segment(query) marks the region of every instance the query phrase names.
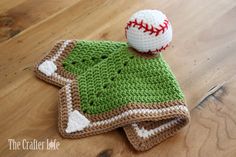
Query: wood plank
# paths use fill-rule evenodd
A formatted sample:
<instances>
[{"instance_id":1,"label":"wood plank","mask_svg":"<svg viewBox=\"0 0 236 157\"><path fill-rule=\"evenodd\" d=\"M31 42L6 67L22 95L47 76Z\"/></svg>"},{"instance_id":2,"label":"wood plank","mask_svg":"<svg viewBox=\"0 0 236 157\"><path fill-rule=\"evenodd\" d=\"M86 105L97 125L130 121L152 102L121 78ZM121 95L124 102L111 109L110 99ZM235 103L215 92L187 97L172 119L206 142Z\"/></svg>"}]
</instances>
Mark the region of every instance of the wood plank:
<instances>
[{"instance_id":1,"label":"wood plank","mask_svg":"<svg viewBox=\"0 0 236 157\"><path fill-rule=\"evenodd\" d=\"M16 6L24 2L25 1L27 0L21 0L13 1L5 0L1 0L0 3L0 7L1 5L0 9L0 13L6 12L8 10L15 7Z\"/></svg>"},{"instance_id":2,"label":"wood plank","mask_svg":"<svg viewBox=\"0 0 236 157\"><path fill-rule=\"evenodd\" d=\"M222 155L235 156L235 152L232 147L235 147L235 118L233 109L235 90L235 82L228 79L236 74L235 68L235 46L236 42L235 35L235 30L236 2L232 0L226 1L210 1L196 0L191 1L183 0L175 0L170 2L162 1L128 1L123 0L119 1L105 1L102 3L98 0L89 1L81 0L81 1L41 22L27 29L23 32L0 45L0 101L1 107L0 114L0 118L5 120L0 122L1 131L0 134L0 152L14 156L19 153L23 156L56 156L54 155L63 156L67 155L78 156L94 156L98 155L121 156L151 156L155 155L166 156L209 156L207 150L219 156ZM110 40L125 41L124 34L124 26L129 16L134 12L143 8L157 8L164 11L171 20L174 30L174 39L171 46L164 54L165 58L171 66L185 93L190 109L193 109L192 114L192 123L178 135L170 139L149 151L142 153L136 153L129 144L123 132L119 130L96 136L77 140L72 140L62 139L58 134L56 121L57 113L57 88L36 79L32 71L32 67L37 60L48 52L48 51L57 40L68 38L89 39L105 39ZM51 139L55 138L61 142L60 150L56 151L9 151L7 140L9 138L24 139L34 139L43 140L47 138ZM223 82L230 82L223 87L229 91L222 95L218 96L219 93L204 101L203 109L196 108L198 101L214 86ZM211 99L216 97L222 101L223 105L219 103L216 99ZM228 125L223 124L224 118ZM225 112L225 117L222 115L221 111ZM223 109L216 108L221 105ZM221 124L223 125L219 127L215 124ZM207 135L203 134L207 131ZM227 147L223 146L225 143Z\"/></svg>"},{"instance_id":3,"label":"wood plank","mask_svg":"<svg viewBox=\"0 0 236 157\"><path fill-rule=\"evenodd\" d=\"M2 11L2 13L0 9L0 42L6 41L29 27L43 20L44 20L50 16L74 4L80 0L52 0L48 1L44 0L36 0L38 1L32 0L25 0L23 1L1 1L0 4Z\"/></svg>"}]
</instances>

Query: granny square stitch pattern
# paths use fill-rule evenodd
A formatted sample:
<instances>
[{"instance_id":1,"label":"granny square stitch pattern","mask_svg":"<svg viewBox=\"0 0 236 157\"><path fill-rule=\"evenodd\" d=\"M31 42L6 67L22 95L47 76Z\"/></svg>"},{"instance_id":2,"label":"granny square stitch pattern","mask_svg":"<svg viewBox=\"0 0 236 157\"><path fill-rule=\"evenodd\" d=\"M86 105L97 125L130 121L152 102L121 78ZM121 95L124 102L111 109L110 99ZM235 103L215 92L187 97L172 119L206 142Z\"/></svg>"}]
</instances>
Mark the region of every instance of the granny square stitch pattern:
<instances>
[{"instance_id":1,"label":"granny square stitch pattern","mask_svg":"<svg viewBox=\"0 0 236 157\"><path fill-rule=\"evenodd\" d=\"M174 134L189 122L189 112L184 101L184 96L175 78L167 64L162 57L140 55L128 47L127 43L104 41L86 41L66 40L58 43L56 45L47 56L40 61L35 67L35 71L38 77L48 82L61 87L64 86L59 92L59 121L58 119L59 130L62 136L68 138L79 138L102 133L112 130L119 127L123 127L129 140L135 149L142 151L149 149Z\"/></svg>"}]
</instances>

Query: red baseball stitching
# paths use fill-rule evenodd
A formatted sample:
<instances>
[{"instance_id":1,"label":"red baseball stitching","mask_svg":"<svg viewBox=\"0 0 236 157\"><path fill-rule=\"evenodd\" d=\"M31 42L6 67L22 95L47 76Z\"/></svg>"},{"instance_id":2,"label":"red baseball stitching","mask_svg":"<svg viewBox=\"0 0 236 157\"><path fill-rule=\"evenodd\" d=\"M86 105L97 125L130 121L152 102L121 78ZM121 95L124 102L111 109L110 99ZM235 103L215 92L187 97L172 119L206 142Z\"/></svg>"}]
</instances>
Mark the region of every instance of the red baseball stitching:
<instances>
[{"instance_id":1,"label":"red baseball stitching","mask_svg":"<svg viewBox=\"0 0 236 157\"><path fill-rule=\"evenodd\" d=\"M134 26L132 27L137 27L137 25L139 30L141 29L145 29L143 30L144 34L146 32L150 32L149 35L152 35L154 32L155 36L157 36L161 33L160 32L164 33L168 28L169 21L167 20L169 19L165 19L163 23L164 24L159 24L159 26L160 28L155 27L152 25L147 24L149 23L144 23L142 19L139 23L136 18L135 20L134 18L134 21L129 21L126 26L125 29L125 35L127 39L127 31L130 27Z\"/></svg>"},{"instance_id":2,"label":"red baseball stitching","mask_svg":"<svg viewBox=\"0 0 236 157\"><path fill-rule=\"evenodd\" d=\"M134 26L132 27L137 27L138 25L138 29L141 30L143 27L144 31L143 29L144 34L146 32L150 32L149 35L155 34L155 36L158 36L162 31L162 35L167 29L168 31L168 26L169 22L168 19L165 19L163 23L164 24L159 24L159 26L160 28L155 27L152 25L147 24L149 23L144 23L142 19L139 23L136 18L135 20L134 18L134 21L129 21L126 26L125 29L125 35L127 39L127 31L130 27ZM161 52L161 51L166 49L169 45L168 44L166 45L161 47L161 48L154 50L150 50L146 52L142 52L145 53L154 53Z\"/></svg>"},{"instance_id":3,"label":"red baseball stitching","mask_svg":"<svg viewBox=\"0 0 236 157\"><path fill-rule=\"evenodd\" d=\"M146 52L141 52L144 53L149 53L147 54L151 53L150 54L161 52L161 51L166 49L169 45L169 44L166 45L161 47L161 48L154 50L150 50Z\"/></svg>"}]
</instances>

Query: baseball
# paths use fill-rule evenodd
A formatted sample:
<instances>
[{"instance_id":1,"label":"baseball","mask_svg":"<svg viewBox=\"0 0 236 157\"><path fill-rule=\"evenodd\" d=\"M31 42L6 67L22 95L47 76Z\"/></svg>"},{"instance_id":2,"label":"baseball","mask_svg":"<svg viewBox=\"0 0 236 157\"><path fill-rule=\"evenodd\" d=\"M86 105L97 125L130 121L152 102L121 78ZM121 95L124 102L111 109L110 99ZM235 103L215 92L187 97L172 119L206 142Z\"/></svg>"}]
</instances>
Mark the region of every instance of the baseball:
<instances>
[{"instance_id":1,"label":"baseball","mask_svg":"<svg viewBox=\"0 0 236 157\"><path fill-rule=\"evenodd\" d=\"M127 40L129 45L138 51L144 53L150 53L154 54L158 53L167 48L172 39L172 28L170 23L165 14L164 15L161 11L155 10L142 10L133 14L129 20L125 28L125 32Z\"/></svg>"}]
</instances>

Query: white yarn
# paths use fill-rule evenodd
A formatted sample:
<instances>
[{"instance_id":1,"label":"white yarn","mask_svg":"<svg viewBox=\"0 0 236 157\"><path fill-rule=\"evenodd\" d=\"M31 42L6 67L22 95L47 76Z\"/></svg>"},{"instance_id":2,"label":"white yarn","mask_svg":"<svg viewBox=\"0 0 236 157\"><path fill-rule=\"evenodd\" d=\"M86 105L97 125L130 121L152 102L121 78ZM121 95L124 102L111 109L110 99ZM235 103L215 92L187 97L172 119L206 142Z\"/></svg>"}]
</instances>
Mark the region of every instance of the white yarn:
<instances>
[{"instance_id":1,"label":"white yarn","mask_svg":"<svg viewBox=\"0 0 236 157\"><path fill-rule=\"evenodd\" d=\"M165 27L164 32L164 33L161 31L157 36L155 33L149 34L152 32L146 31L145 33L145 28L140 28L139 30L140 25L136 25L132 24L133 25L129 26L128 25L130 21L135 21L139 24L143 22L143 26L146 26L146 23L149 30L150 28L151 30L152 26L160 30L164 29L160 26L164 26L165 22L165 20L168 20L167 17L161 12L157 10L141 10L132 15L127 24L126 31L126 35L128 42L128 44L137 50L141 52L145 52L146 53L152 51L152 53L156 53L164 49L171 42L172 38L172 28L170 22L168 21L168 28L166 29Z\"/></svg>"},{"instance_id":2,"label":"white yarn","mask_svg":"<svg viewBox=\"0 0 236 157\"><path fill-rule=\"evenodd\" d=\"M141 128L140 129L136 123L132 124L132 126L135 130L138 136L143 138L147 138L156 134L164 131L179 123L180 123L180 119L174 119L170 121L164 124L163 124L160 126L153 129L147 130L143 127Z\"/></svg>"},{"instance_id":3,"label":"white yarn","mask_svg":"<svg viewBox=\"0 0 236 157\"><path fill-rule=\"evenodd\" d=\"M95 122L89 124L89 127L97 126L107 124L114 123L114 122L127 117L134 115L140 115L151 114L151 115L155 114L157 115L168 114L168 112L177 111L181 111L187 113L185 114L189 114L188 108L186 106L182 105L178 105L174 106L171 106L166 108L156 109L135 109L126 111L118 115L111 118Z\"/></svg>"},{"instance_id":4,"label":"white yarn","mask_svg":"<svg viewBox=\"0 0 236 157\"><path fill-rule=\"evenodd\" d=\"M83 115L79 112L79 111L75 110L74 111L69 113L68 118L68 122L67 127L65 131L68 133L70 133L83 130L85 128L88 126L89 126L90 121Z\"/></svg>"},{"instance_id":5,"label":"white yarn","mask_svg":"<svg viewBox=\"0 0 236 157\"><path fill-rule=\"evenodd\" d=\"M71 40L65 40L57 52L51 59L52 61L56 61L63 52L64 50L65 52L66 47L73 41Z\"/></svg>"},{"instance_id":6,"label":"white yarn","mask_svg":"<svg viewBox=\"0 0 236 157\"><path fill-rule=\"evenodd\" d=\"M46 76L50 76L57 70L57 66L52 62L54 61L47 60L45 61L38 66L38 70L45 74Z\"/></svg>"}]
</instances>

